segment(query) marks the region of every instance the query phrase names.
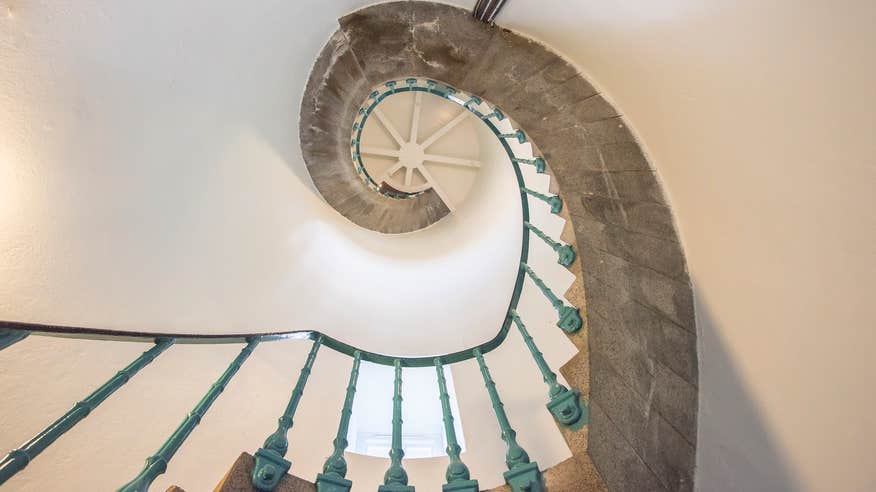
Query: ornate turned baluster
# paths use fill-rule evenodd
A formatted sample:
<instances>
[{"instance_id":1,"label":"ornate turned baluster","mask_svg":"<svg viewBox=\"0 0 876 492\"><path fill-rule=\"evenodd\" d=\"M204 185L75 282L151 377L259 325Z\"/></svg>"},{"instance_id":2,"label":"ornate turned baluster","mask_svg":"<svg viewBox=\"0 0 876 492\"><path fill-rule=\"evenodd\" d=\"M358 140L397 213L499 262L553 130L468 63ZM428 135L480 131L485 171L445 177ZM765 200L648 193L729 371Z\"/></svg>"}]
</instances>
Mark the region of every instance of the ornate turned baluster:
<instances>
[{"instance_id":1,"label":"ornate turned baluster","mask_svg":"<svg viewBox=\"0 0 876 492\"><path fill-rule=\"evenodd\" d=\"M467 109L471 109L471 106L475 105L479 105L483 102L482 101L479 97L475 96L470 96L470 98L465 102L464 107Z\"/></svg>"},{"instance_id":2,"label":"ornate turned baluster","mask_svg":"<svg viewBox=\"0 0 876 492\"><path fill-rule=\"evenodd\" d=\"M0 351L22 340L27 337L30 333L28 331L9 329L0 329Z\"/></svg>"},{"instance_id":3,"label":"ornate turned baluster","mask_svg":"<svg viewBox=\"0 0 876 492\"><path fill-rule=\"evenodd\" d=\"M446 383L443 366L439 358L435 358L434 363L437 373L440 400L442 407L444 428L448 445L446 451L450 459L445 475L447 483L442 486L443 492L479 492L478 480L470 480L470 473L467 467L460 458L461 448L457 441Z\"/></svg>"},{"instance_id":4,"label":"ornate turned baluster","mask_svg":"<svg viewBox=\"0 0 876 492\"><path fill-rule=\"evenodd\" d=\"M546 167L546 163L542 157L537 157L533 159L529 159L519 158L513 157L511 160L516 163L521 163L531 165L536 168L537 173L542 174L545 172Z\"/></svg>"},{"instance_id":5,"label":"ornate turned baluster","mask_svg":"<svg viewBox=\"0 0 876 492\"><path fill-rule=\"evenodd\" d=\"M77 403L74 407L19 448L9 453L0 463L0 485L5 482L19 471L23 469L37 456L61 436L82 420L101 403L127 382L138 372L174 343L174 339L159 339L154 346L141 355L83 400Z\"/></svg>"},{"instance_id":6,"label":"ornate turned baluster","mask_svg":"<svg viewBox=\"0 0 876 492\"><path fill-rule=\"evenodd\" d=\"M536 462L531 462L527 452L516 442L516 433L511 426L491 375L480 350L475 348L473 352L476 357L500 427L502 438L506 443L507 447L506 460L508 471L503 474L507 484L511 487L513 492L543 492L544 488L541 479L540 471Z\"/></svg>"},{"instance_id":7,"label":"ornate turned baluster","mask_svg":"<svg viewBox=\"0 0 876 492\"><path fill-rule=\"evenodd\" d=\"M292 426L294 417L317 354L322 342L322 334L314 342L300 373L284 412L279 419L277 430L266 439L263 446L255 454L255 464L252 474L252 481L253 487L259 490L268 492L274 490L291 466L291 462L284 458L288 448L287 433Z\"/></svg>"},{"instance_id":8,"label":"ornate turned baluster","mask_svg":"<svg viewBox=\"0 0 876 492\"><path fill-rule=\"evenodd\" d=\"M580 329L583 324L578 308L568 306L551 291L544 283L533 271L530 266L521 261L521 266L551 303L553 307L557 310L559 318L557 325L559 328L568 333L573 333Z\"/></svg>"},{"instance_id":9,"label":"ornate turned baluster","mask_svg":"<svg viewBox=\"0 0 876 492\"><path fill-rule=\"evenodd\" d=\"M559 196L551 195L552 196L545 195L522 186L521 190L526 192L526 193L543 201L548 204L551 208L551 213L555 214L559 214L562 210L563 205L562 200Z\"/></svg>"},{"instance_id":10,"label":"ornate turned baluster","mask_svg":"<svg viewBox=\"0 0 876 492\"><path fill-rule=\"evenodd\" d=\"M323 468L323 472L317 475L316 484L318 492L349 492L353 483L345 478L347 471L347 464L344 456L344 452L348 444L347 437L358 377L361 358L361 352L357 350L354 354L354 359L336 438L333 440L334 450L332 454L326 461Z\"/></svg>"},{"instance_id":11,"label":"ornate turned baluster","mask_svg":"<svg viewBox=\"0 0 876 492\"><path fill-rule=\"evenodd\" d=\"M551 370L516 311L512 309L508 314L517 326L538 368L542 374L544 382L549 385L549 402L546 406L553 416L562 424L566 426L572 426L587 421L587 414L580 404L580 393L576 390L570 390L558 382L556 374Z\"/></svg>"},{"instance_id":12,"label":"ornate turned baluster","mask_svg":"<svg viewBox=\"0 0 876 492\"><path fill-rule=\"evenodd\" d=\"M574 262L576 255L571 245L563 244L553 240L542 231L527 221L523 221L525 226L539 237L553 249L558 255L558 263L564 266L569 266Z\"/></svg>"},{"instance_id":13,"label":"ornate turned baluster","mask_svg":"<svg viewBox=\"0 0 876 492\"><path fill-rule=\"evenodd\" d=\"M402 447L402 392L402 371L400 359L394 360L395 376L393 406L392 435L392 447L389 454L391 461L391 465L384 476L384 484L379 487L378 492L414 492L415 488L408 485L408 476L402 465L402 461L404 454Z\"/></svg>"},{"instance_id":14,"label":"ornate turned baluster","mask_svg":"<svg viewBox=\"0 0 876 492\"><path fill-rule=\"evenodd\" d=\"M436 92L443 97L447 98L457 92L455 88L439 83L433 80L426 80L426 84L430 91Z\"/></svg>"},{"instance_id":15,"label":"ornate turned baluster","mask_svg":"<svg viewBox=\"0 0 876 492\"><path fill-rule=\"evenodd\" d=\"M507 134L499 134L499 138L511 139L515 139L521 144L526 143L527 140L525 134L520 130L518 130L513 133Z\"/></svg>"},{"instance_id":16,"label":"ornate turned baluster","mask_svg":"<svg viewBox=\"0 0 876 492\"><path fill-rule=\"evenodd\" d=\"M487 120L494 117L499 121L501 121L505 119L505 115L504 114L499 108L495 107L494 107L492 112L488 114L486 114L482 116L482 120Z\"/></svg>"},{"instance_id":17,"label":"ornate turned baluster","mask_svg":"<svg viewBox=\"0 0 876 492\"><path fill-rule=\"evenodd\" d=\"M156 454L147 459L145 467L135 479L120 488L117 492L147 492L152 482L165 471L169 462L209 409L261 340L257 338L252 338L215 383L211 387L205 395L188 415Z\"/></svg>"}]
</instances>

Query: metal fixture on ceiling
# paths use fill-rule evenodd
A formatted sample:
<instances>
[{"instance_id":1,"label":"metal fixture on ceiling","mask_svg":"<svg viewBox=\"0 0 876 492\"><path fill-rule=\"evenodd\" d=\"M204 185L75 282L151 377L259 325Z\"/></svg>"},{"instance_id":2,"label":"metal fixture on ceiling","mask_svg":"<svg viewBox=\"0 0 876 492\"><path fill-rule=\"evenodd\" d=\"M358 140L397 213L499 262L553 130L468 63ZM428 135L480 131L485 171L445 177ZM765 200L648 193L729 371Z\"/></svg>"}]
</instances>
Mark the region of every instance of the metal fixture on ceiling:
<instances>
[{"instance_id":1,"label":"metal fixture on ceiling","mask_svg":"<svg viewBox=\"0 0 876 492\"><path fill-rule=\"evenodd\" d=\"M472 13L474 17L483 22L492 24L501 9L505 4L507 0L477 0Z\"/></svg>"}]
</instances>

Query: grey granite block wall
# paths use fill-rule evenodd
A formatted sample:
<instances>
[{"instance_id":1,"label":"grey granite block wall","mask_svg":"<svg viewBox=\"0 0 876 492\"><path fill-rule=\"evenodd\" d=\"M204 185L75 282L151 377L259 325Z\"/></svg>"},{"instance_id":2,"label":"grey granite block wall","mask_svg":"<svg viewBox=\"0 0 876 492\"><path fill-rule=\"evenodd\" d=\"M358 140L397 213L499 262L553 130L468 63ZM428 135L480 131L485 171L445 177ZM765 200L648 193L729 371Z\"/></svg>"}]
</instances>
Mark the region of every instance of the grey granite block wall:
<instances>
[{"instance_id":1,"label":"grey granite block wall","mask_svg":"<svg viewBox=\"0 0 876 492\"><path fill-rule=\"evenodd\" d=\"M324 199L346 218L365 228L386 233L402 233L422 229L447 215L450 211L433 190L411 199L394 199L374 192L357 176L350 154L351 129L359 107L366 100L371 88L382 80L385 75L411 74L412 64L397 60L399 56L392 51L406 42L410 46L411 37L398 32L398 21L409 27L409 2L398 2L400 7L390 16L355 12L340 20L343 29L333 34L317 59L308 80L300 109L299 132L303 156L312 180ZM360 63L358 55L376 57L367 64ZM382 33L377 42L363 42L363 38L374 41L373 33ZM407 12L408 17L401 19L399 12ZM361 53L354 52L357 46Z\"/></svg>"},{"instance_id":2,"label":"grey granite block wall","mask_svg":"<svg viewBox=\"0 0 876 492\"><path fill-rule=\"evenodd\" d=\"M360 104L368 87L391 78L417 76L437 79L479 96L503 109L543 155L574 227L574 241L580 260L588 346L582 346L580 334L572 339L583 352L563 368L575 385L589 389L591 407L588 454L611 491L692 490L695 463L698 375L693 297L682 248L656 174L620 113L572 65L545 46L516 32L476 22L465 9L430 2L402 1L369 6L339 19L340 27L318 59L302 105L302 148L315 183L327 200L353 221L376 230L390 230L394 221L415 224L447 214L426 197L420 202L393 207L355 188L356 184L335 165L340 160L350 170L348 150L337 143L349 137L351 104ZM585 371L570 366L575 363L590 364Z\"/></svg>"}]
</instances>

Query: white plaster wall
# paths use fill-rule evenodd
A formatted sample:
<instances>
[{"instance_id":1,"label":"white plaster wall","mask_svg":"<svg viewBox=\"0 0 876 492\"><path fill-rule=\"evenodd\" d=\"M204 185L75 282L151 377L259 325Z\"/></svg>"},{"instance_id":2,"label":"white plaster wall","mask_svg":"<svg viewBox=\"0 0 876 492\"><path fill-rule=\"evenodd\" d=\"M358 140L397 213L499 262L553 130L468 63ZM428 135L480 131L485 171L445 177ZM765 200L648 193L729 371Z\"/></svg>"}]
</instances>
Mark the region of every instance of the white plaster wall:
<instances>
[{"instance_id":1,"label":"white plaster wall","mask_svg":"<svg viewBox=\"0 0 876 492\"><path fill-rule=\"evenodd\" d=\"M611 2L548 0L537 2L509 2L497 21L546 42L572 60L615 102L641 140L661 176L673 206L695 288L700 342L700 415L696 481L698 490L874 490L876 483L872 457L876 454L872 354L876 348L876 310L871 298L876 289L876 200L876 62L876 3L869 0L822 1L621 1Z\"/></svg>"},{"instance_id":2,"label":"white plaster wall","mask_svg":"<svg viewBox=\"0 0 876 492\"><path fill-rule=\"evenodd\" d=\"M0 265L0 319L150 331L215 333L318 329L364 349L402 355L431 355L478 344L493 336L507 306L519 253L519 207L513 186L491 188L499 191L422 234L386 236L357 228L326 205L313 188L300 157L297 124L299 101L314 58L336 25L336 18L364 2L157 3L115 2L3 2L0 59ZM456 328L454 337L445 336L447 326ZM467 275L478 269L490 275Z\"/></svg>"}]
</instances>

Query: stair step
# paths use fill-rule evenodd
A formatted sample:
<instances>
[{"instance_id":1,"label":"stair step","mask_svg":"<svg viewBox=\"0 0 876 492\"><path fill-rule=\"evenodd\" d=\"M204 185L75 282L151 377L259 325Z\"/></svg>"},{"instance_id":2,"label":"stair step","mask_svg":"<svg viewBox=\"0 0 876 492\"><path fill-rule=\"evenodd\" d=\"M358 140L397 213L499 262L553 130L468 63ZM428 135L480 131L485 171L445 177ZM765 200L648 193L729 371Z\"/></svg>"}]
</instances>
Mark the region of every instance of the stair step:
<instances>
[{"instance_id":1,"label":"stair step","mask_svg":"<svg viewBox=\"0 0 876 492\"><path fill-rule=\"evenodd\" d=\"M214 490L214 492L259 492L252 486L251 477L254 466L254 457L248 453L243 452L238 458ZM316 492L316 484L287 473L281 480L274 492Z\"/></svg>"}]
</instances>

